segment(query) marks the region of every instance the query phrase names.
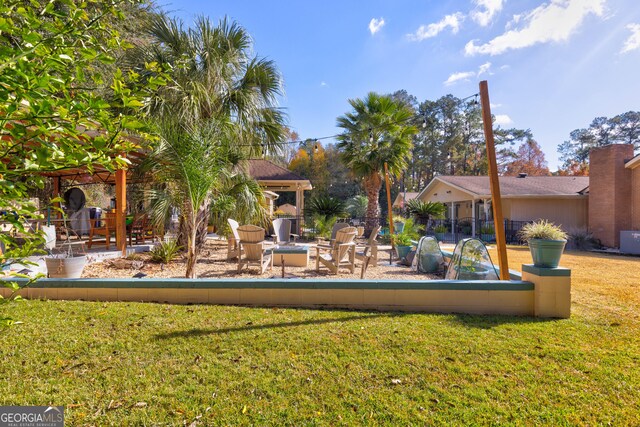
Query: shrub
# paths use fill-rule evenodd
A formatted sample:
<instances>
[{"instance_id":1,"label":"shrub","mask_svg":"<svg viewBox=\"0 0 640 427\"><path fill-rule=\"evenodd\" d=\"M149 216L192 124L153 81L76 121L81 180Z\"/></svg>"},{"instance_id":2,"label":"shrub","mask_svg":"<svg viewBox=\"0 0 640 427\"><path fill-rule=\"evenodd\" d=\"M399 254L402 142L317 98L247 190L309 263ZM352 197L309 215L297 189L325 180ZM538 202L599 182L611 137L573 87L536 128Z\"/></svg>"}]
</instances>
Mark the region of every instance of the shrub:
<instances>
[{"instance_id":1,"label":"shrub","mask_svg":"<svg viewBox=\"0 0 640 427\"><path fill-rule=\"evenodd\" d=\"M316 231L316 236L321 237L328 239L330 238L333 227L337 220L335 216L326 217L322 215L315 215L313 218L314 227Z\"/></svg>"},{"instance_id":2,"label":"shrub","mask_svg":"<svg viewBox=\"0 0 640 427\"><path fill-rule=\"evenodd\" d=\"M410 214L416 217L426 219L436 219L443 218L447 208L443 203L439 202L425 202L417 199L413 199L407 202L407 209Z\"/></svg>"},{"instance_id":3,"label":"shrub","mask_svg":"<svg viewBox=\"0 0 640 427\"><path fill-rule=\"evenodd\" d=\"M444 225L442 224L440 224L434 227L434 232L439 234L442 233L446 233L448 232L448 228Z\"/></svg>"},{"instance_id":4,"label":"shrub","mask_svg":"<svg viewBox=\"0 0 640 427\"><path fill-rule=\"evenodd\" d=\"M483 225L480 230L481 235L482 234L491 235L495 234L495 230L493 226L494 225Z\"/></svg>"},{"instance_id":5,"label":"shrub","mask_svg":"<svg viewBox=\"0 0 640 427\"><path fill-rule=\"evenodd\" d=\"M151 260L154 262L158 262L166 264L173 260L177 256L178 252L182 249L175 240L168 240L156 246L152 249L151 254Z\"/></svg>"},{"instance_id":6,"label":"shrub","mask_svg":"<svg viewBox=\"0 0 640 427\"><path fill-rule=\"evenodd\" d=\"M336 217L346 217L345 206L344 202L337 198L325 196L319 196L311 199L305 207L305 211L313 216L324 216L325 218Z\"/></svg>"},{"instance_id":7,"label":"shrub","mask_svg":"<svg viewBox=\"0 0 640 427\"><path fill-rule=\"evenodd\" d=\"M518 234L521 239L527 241L534 239L555 240L566 240L568 236L560 227L546 220L539 220L534 222L524 225Z\"/></svg>"},{"instance_id":8,"label":"shrub","mask_svg":"<svg viewBox=\"0 0 640 427\"><path fill-rule=\"evenodd\" d=\"M403 231L397 234L390 236L395 245L402 246L412 246L412 240L416 240L420 237L420 233L423 227L415 223L413 218L405 219Z\"/></svg>"},{"instance_id":9,"label":"shrub","mask_svg":"<svg viewBox=\"0 0 640 427\"><path fill-rule=\"evenodd\" d=\"M569 245L576 250L587 251L599 246L599 242L594 237L587 229L578 229L576 230L572 230L568 233L569 237Z\"/></svg>"}]
</instances>

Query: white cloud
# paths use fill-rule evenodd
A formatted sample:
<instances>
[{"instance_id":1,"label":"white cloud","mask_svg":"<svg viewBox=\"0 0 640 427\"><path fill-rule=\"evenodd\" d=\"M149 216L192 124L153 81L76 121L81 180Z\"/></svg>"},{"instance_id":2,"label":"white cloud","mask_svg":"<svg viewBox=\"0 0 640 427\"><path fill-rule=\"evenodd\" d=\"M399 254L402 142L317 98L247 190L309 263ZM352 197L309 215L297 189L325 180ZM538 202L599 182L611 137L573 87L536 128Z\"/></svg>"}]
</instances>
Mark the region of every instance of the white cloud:
<instances>
[{"instance_id":1,"label":"white cloud","mask_svg":"<svg viewBox=\"0 0 640 427\"><path fill-rule=\"evenodd\" d=\"M446 16L438 22L420 26L416 32L411 34L407 34L407 38L412 41L420 41L437 36L441 32L447 28L451 28L451 32L455 34L460 30L460 26L464 19L464 15L459 12Z\"/></svg>"},{"instance_id":2,"label":"white cloud","mask_svg":"<svg viewBox=\"0 0 640 427\"><path fill-rule=\"evenodd\" d=\"M460 72L451 74L448 79L443 83L446 85L451 85L461 80L467 80L472 77L475 77L476 73L472 71L468 72Z\"/></svg>"},{"instance_id":3,"label":"white cloud","mask_svg":"<svg viewBox=\"0 0 640 427\"><path fill-rule=\"evenodd\" d=\"M452 73L444 83L444 84L448 86L453 84L459 81L467 81L473 77L479 77L483 74L491 74L490 72L491 62L487 62L480 65L477 72L472 71L462 72Z\"/></svg>"},{"instance_id":4,"label":"white cloud","mask_svg":"<svg viewBox=\"0 0 640 427\"><path fill-rule=\"evenodd\" d=\"M371 19L371 20L368 27L371 34L371 35L375 35L378 31L380 31L385 24L385 22L383 18L382 17L378 19L374 18Z\"/></svg>"},{"instance_id":5,"label":"white cloud","mask_svg":"<svg viewBox=\"0 0 640 427\"><path fill-rule=\"evenodd\" d=\"M483 74L491 74L490 71L491 63L489 62L483 63L485 64L480 65L478 72L478 77Z\"/></svg>"},{"instance_id":6,"label":"white cloud","mask_svg":"<svg viewBox=\"0 0 640 427\"><path fill-rule=\"evenodd\" d=\"M328 87L328 85L325 81L321 81L320 84L321 87Z\"/></svg>"},{"instance_id":7,"label":"white cloud","mask_svg":"<svg viewBox=\"0 0 640 427\"><path fill-rule=\"evenodd\" d=\"M474 1L477 6L475 10L471 12L471 16L473 20L483 27L489 25L496 14L502 10L503 4L503 0L476 0Z\"/></svg>"},{"instance_id":8,"label":"white cloud","mask_svg":"<svg viewBox=\"0 0 640 427\"><path fill-rule=\"evenodd\" d=\"M508 115L504 114L505 115L495 115L495 119L494 124L497 125L508 125L512 123L513 123L513 121Z\"/></svg>"},{"instance_id":9,"label":"white cloud","mask_svg":"<svg viewBox=\"0 0 640 427\"><path fill-rule=\"evenodd\" d=\"M640 24L633 23L626 26L632 33L625 42L623 47L620 53L626 53L640 48Z\"/></svg>"},{"instance_id":10,"label":"white cloud","mask_svg":"<svg viewBox=\"0 0 640 427\"><path fill-rule=\"evenodd\" d=\"M495 103L490 103L490 107L491 109L495 109L500 107L503 105L501 104L497 104L499 103L493 104Z\"/></svg>"},{"instance_id":11,"label":"white cloud","mask_svg":"<svg viewBox=\"0 0 640 427\"><path fill-rule=\"evenodd\" d=\"M476 45L474 39L466 44L464 52L468 55L483 54L498 55L512 49L519 49L532 46L541 43L558 42L567 41L570 37L581 25L587 15L592 14L603 16L605 0L553 0L549 3L545 3L522 16L514 16L514 20L506 28L516 27L521 22L522 26L518 29L509 30L485 44Z\"/></svg>"}]
</instances>

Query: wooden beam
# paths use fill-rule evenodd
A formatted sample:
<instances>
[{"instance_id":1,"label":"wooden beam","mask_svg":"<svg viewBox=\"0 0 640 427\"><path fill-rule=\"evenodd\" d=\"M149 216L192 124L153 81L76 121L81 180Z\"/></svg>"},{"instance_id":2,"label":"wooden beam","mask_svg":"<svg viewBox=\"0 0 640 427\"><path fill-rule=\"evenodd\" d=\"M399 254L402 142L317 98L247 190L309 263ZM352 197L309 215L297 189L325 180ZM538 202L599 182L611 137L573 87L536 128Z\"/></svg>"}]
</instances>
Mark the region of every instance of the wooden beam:
<instances>
[{"instance_id":1,"label":"wooden beam","mask_svg":"<svg viewBox=\"0 0 640 427\"><path fill-rule=\"evenodd\" d=\"M504 228L504 222L502 209L501 196L498 173L491 113L487 80L480 82L479 86L480 90L480 97L482 109L482 115L486 144L492 202L494 217L494 224L499 262L501 280L510 280L506 247L506 240Z\"/></svg>"},{"instance_id":2,"label":"wooden beam","mask_svg":"<svg viewBox=\"0 0 640 427\"><path fill-rule=\"evenodd\" d=\"M388 166L386 162L384 163L385 179L386 188L387 202L388 210L389 224L389 228L390 236L393 235L394 231L392 217L392 208L390 190L390 186L388 170ZM393 240L391 240L392 249L394 247Z\"/></svg>"},{"instance_id":3,"label":"wooden beam","mask_svg":"<svg viewBox=\"0 0 640 427\"><path fill-rule=\"evenodd\" d=\"M54 177L53 180L53 197L55 198L60 197L61 185L61 178L59 177ZM55 210L53 216L56 218L60 218L61 213L57 210ZM54 207L58 209L60 208L60 204L61 203L58 202L54 203Z\"/></svg>"},{"instance_id":4,"label":"wooden beam","mask_svg":"<svg viewBox=\"0 0 640 427\"><path fill-rule=\"evenodd\" d=\"M116 173L116 245L117 249L121 251L123 256L126 256L126 170L118 169Z\"/></svg>"}]
</instances>

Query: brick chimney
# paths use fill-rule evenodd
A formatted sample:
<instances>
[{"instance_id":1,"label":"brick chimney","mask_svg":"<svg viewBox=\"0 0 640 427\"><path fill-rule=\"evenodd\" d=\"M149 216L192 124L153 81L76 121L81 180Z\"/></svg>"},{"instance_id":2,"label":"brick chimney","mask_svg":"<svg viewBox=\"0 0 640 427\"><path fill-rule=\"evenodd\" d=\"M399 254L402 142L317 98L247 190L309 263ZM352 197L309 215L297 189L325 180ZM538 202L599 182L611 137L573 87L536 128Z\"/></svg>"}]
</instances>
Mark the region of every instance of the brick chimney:
<instances>
[{"instance_id":1,"label":"brick chimney","mask_svg":"<svg viewBox=\"0 0 640 427\"><path fill-rule=\"evenodd\" d=\"M619 240L620 230L631 230L631 192L632 188L631 175L631 170L625 168L625 160L630 160L634 156L633 144L614 144L590 150L588 218L590 230L596 238L600 240L606 247L619 247Z\"/></svg>"}]
</instances>

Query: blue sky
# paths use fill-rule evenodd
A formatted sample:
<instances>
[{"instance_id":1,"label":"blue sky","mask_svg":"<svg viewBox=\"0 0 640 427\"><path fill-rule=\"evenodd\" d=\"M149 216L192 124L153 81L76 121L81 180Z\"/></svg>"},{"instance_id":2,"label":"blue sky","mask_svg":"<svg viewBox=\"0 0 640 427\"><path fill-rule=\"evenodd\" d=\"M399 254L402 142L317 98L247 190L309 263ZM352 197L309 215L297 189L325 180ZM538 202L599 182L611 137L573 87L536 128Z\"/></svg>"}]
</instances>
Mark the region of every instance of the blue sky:
<instances>
[{"instance_id":1,"label":"blue sky","mask_svg":"<svg viewBox=\"0 0 640 427\"><path fill-rule=\"evenodd\" d=\"M464 98L477 92L479 80L488 80L493 113L504 127L530 128L542 147L552 171L558 167L557 145L564 141L573 129L585 127L597 116L610 116L640 108L640 0L553 0L544 2L521 0L386 0L262 1L220 0L213 2L187 0L164 3L164 9L190 23L196 15L206 15L216 20L226 15L238 21L255 39L255 54L275 60L284 78L286 94L280 102L289 115L290 125L303 138L316 138L338 133L336 118L349 110L348 98L364 97L369 90L386 94L403 88L423 101L449 94Z\"/></svg>"}]
</instances>

